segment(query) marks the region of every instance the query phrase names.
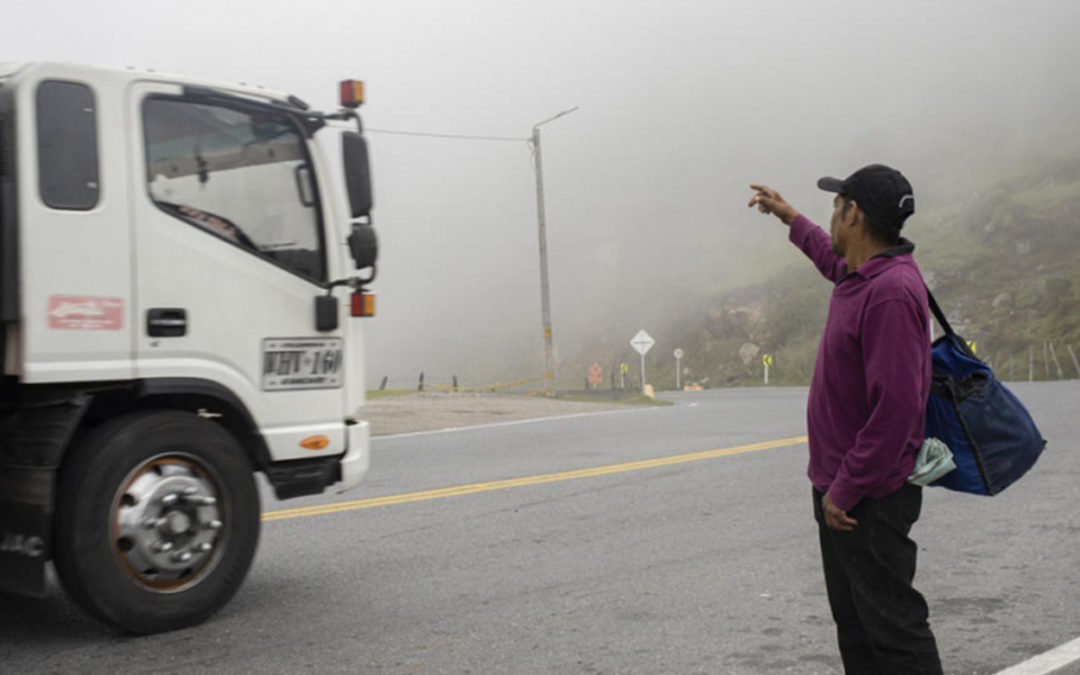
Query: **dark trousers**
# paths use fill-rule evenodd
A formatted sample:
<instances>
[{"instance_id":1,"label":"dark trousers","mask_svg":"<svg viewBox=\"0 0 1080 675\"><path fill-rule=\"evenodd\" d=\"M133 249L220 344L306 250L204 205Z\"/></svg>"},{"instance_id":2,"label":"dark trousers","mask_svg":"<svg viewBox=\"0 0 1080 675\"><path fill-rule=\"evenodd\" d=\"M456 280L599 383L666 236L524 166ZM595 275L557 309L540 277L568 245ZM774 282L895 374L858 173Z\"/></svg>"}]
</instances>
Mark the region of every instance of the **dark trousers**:
<instances>
[{"instance_id":1,"label":"dark trousers","mask_svg":"<svg viewBox=\"0 0 1080 675\"><path fill-rule=\"evenodd\" d=\"M907 535L921 511L922 493L919 486L906 484L896 492L881 498L864 498L847 514L859 522L852 532L833 530L825 525L821 503L823 494L815 489L813 493L815 517L817 521L827 590L845 671L849 675L942 674L936 642L928 624L928 609L924 598L912 585L916 567L917 546Z\"/></svg>"}]
</instances>

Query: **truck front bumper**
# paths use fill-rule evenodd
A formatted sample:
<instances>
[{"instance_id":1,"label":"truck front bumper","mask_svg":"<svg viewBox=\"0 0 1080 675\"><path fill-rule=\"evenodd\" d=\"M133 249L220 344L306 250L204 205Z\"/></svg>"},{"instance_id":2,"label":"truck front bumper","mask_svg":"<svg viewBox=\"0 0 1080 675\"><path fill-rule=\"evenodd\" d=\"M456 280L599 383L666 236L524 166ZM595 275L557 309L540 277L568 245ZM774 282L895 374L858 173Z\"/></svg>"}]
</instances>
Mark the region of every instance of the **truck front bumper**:
<instances>
[{"instance_id":1,"label":"truck front bumper","mask_svg":"<svg viewBox=\"0 0 1080 675\"><path fill-rule=\"evenodd\" d=\"M356 486L362 481L368 470L369 466L370 426L367 421L359 421L346 427L348 449L341 461L341 481L338 492L344 492Z\"/></svg>"}]
</instances>

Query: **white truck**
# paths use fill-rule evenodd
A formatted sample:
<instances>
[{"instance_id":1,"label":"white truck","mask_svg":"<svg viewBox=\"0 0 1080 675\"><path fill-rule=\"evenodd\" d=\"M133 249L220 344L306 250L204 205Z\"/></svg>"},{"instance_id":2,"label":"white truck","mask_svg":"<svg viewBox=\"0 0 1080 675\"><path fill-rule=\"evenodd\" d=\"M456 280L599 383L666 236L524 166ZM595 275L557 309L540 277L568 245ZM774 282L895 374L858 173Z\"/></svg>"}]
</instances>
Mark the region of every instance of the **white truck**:
<instances>
[{"instance_id":1,"label":"white truck","mask_svg":"<svg viewBox=\"0 0 1080 675\"><path fill-rule=\"evenodd\" d=\"M193 625L231 599L251 566L260 528L260 501L254 474L262 471L280 499L355 486L368 469L369 427L357 416L364 401L363 321L347 318L373 315L375 297L368 292L377 256L366 140L355 108L362 102L362 82L342 82L340 110L319 113L294 96L251 86L216 83L146 71L105 69L54 63L0 64L0 444L0 593L42 594L49 559L70 596L89 613L128 631L146 633Z\"/></svg>"}]
</instances>

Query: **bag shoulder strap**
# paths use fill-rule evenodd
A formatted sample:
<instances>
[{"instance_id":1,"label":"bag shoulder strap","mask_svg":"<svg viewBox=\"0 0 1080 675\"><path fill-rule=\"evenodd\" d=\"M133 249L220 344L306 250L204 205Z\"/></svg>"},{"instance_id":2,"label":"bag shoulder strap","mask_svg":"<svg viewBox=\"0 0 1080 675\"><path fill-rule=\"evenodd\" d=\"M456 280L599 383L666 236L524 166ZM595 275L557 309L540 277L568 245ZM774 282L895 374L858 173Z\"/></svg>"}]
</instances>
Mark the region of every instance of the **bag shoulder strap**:
<instances>
[{"instance_id":1,"label":"bag shoulder strap","mask_svg":"<svg viewBox=\"0 0 1080 675\"><path fill-rule=\"evenodd\" d=\"M954 331L928 287L926 287L928 300L931 311L938 322L945 332L946 336L953 338L953 342L958 345L963 351L967 355L972 359L982 363L981 359L979 359L966 341L958 336Z\"/></svg>"},{"instance_id":2,"label":"bag shoulder strap","mask_svg":"<svg viewBox=\"0 0 1080 675\"><path fill-rule=\"evenodd\" d=\"M927 285L926 290L930 309L936 319L947 335L956 335L929 288Z\"/></svg>"}]
</instances>

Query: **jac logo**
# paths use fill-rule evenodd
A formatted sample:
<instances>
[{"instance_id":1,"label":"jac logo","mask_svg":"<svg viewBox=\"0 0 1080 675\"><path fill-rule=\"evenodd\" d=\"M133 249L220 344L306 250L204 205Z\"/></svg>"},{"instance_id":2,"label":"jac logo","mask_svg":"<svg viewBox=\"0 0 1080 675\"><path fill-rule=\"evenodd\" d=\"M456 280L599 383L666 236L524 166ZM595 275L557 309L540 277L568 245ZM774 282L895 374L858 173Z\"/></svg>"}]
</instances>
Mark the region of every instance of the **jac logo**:
<instances>
[{"instance_id":1,"label":"jac logo","mask_svg":"<svg viewBox=\"0 0 1080 675\"><path fill-rule=\"evenodd\" d=\"M21 555L32 558L42 557L45 547L43 538L36 536L30 536L9 532L4 532L0 544L0 553L8 553Z\"/></svg>"}]
</instances>

